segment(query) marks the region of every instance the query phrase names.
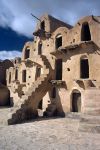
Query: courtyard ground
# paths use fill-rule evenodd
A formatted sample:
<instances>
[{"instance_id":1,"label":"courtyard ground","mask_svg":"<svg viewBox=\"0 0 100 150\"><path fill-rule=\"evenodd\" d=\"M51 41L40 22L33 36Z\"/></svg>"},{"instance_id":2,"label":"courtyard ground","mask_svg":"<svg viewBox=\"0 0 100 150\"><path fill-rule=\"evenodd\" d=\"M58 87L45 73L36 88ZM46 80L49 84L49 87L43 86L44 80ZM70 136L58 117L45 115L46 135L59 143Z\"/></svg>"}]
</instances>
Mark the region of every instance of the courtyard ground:
<instances>
[{"instance_id":1,"label":"courtyard ground","mask_svg":"<svg viewBox=\"0 0 100 150\"><path fill-rule=\"evenodd\" d=\"M8 126L1 123L0 126L0 150L100 150L100 117L85 116L85 117L81 115L77 115L71 114L70 113L66 115L66 118L61 118L43 119L45 120L40 119L36 121L32 121L27 123L14 125Z\"/></svg>"}]
</instances>

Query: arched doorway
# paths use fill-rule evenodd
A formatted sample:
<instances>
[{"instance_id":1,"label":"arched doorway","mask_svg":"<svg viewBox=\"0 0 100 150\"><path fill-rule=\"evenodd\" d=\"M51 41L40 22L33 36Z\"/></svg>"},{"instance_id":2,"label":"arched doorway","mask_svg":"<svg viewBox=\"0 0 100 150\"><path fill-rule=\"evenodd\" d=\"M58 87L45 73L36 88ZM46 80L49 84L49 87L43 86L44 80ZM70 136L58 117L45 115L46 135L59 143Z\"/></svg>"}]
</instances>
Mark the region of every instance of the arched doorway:
<instances>
[{"instance_id":1,"label":"arched doorway","mask_svg":"<svg viewBox=\"0 0 100 150\"><path fill-rule=\"evenodd\" d=\"M83 79L89 78L89 65L88 58L86 57L82 57L80 60L80 77Z\"/></svg>"},{"instance_id":2,"label":"arched doorway","mask_svg":"<svg viewBox=\"0 0 100 150\"><path fill-rule=\"evenodd\" d=\"M88 22L86 22L82 24L81 35L81 41L90 41L91 39L91 35L89 26Z\"/></svg>"},{"instance_id":3,"label":"arched doorway","mask_svg":"<svg viewBox=\"0 0 100 150\"><path fill-rule=\"evenodd\" d=\"M75 89L72 93L72 112L81 112L81 95L80 91L76 90Z\"/></svg>"},{"instance_id":4,"label":"arched doorway","mask_svg":"<svg viewBox=\"0 0 100 150\"><path fill-rule=\"evenodd\" d=\"M56 37L55 41L55 45L56 49L57 49L62 46L62 35L60 34L59 33Z\"/></svg>"}]
</instances>

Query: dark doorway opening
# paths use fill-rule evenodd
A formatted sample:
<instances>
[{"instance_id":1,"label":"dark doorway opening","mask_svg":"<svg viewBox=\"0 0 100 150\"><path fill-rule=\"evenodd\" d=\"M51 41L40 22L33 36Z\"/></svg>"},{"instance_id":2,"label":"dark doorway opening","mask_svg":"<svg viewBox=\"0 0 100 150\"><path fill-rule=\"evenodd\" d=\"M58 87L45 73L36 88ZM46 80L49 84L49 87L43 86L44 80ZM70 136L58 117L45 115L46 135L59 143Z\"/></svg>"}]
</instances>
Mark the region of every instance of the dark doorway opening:
<instances>
[{"instance_id":1,"label":"dark doorway opening","mask_svg":"<svg viewBox=\"0 0 100 150\"><path fill-rule=\"evenodd\" d=\"M81 65L80 63L81 67L81 78L85 79L88 78L89 78L89 65L87 57L86 59L81 59Z\"/></svg>"},{"instance_id":2,"label":"dark doorway opening","mask_svg":"<svg viewBox=\"0 0 100 150\"><path fill-rule=\"evenodd\" d=\"M41 74L41 68L37 67L36 70L35 80L37 80L38 76L39 78Z\"/></svg>"},{"instance_id":3,"label":"dark doorway opening","mask_svg":"<svg viewBox=\"0 0 100 150\"><path fill-rule=\"evenodd\" d=\"M38 108L39 109L41 109L42 111L43 101L42 99L39 103Z\"/></svg>"},{"instance_id":4,"label":"dark doorway opening","mask_svg":"<svg viewBox=\"0 0 100 150\"><path fill-rule=\"evenodd\" d=\"M45 22L43 20L41 23L41 29L44 30L45 30Z\"/></svg>"},{"instance_id":5,"label":"dark doorway opening","mask_svg":"<svg viewBox=\"0 0 100 150\"><path fill-rule=\"evenodd\" d=\"M38 55L41 55L42 53L42 44L43 43L39 42L38 47Z\"/></svg>"},{"instance_id":6,"label":"dark doorway opening","mask_svg":"<svg viewBox=\"0 0 100 150\"><path fill-rule=\"evenodd\" d=\"M22 82L26 82L26 70L23 70L22 73Z\"/></svg>"},{"instance_id":7,"label":"dark doorway opening","mask_svg":"<svg viewBox=\"0 0 100 150\"><path fill-rule=\"evenodd\" d=\"M25 59L28 59L30 56L30 50L31 49L27 48L25 50Z\"/></svg>"},{"instance_id":8,"label":"dark doorway opening","mask_svg":"<svg viewBox=\"0 0 100 150\"><path fill-rule=\"evenodd\" d=\"M74 92L72 94L72 112L81 112L81 93L78 91Z\"/></svg>"},{"instance_id":9,"label":"dark doorway opening","mask_svg":"<svg viewBox=\"0 0 100 150\"><path fill-rule=\"evenodd\" d=\"M18 80L18 69L16 69L15 72L15 80Z\"/></svg>"},{"instance_id":10,"label":"dark doorway opening","mask_svg":"<svg viewBox=\"0 0 100 150\"><path fill-rule=\"evenodd\" d=\"M56 66L55 64L56 70L56 80L62 80L62 59L57 59L56 62Z\"/></svg>"},{"instance_id":11,"label":"dark doorway opening","mask_svg":"<svg viewBox=\"0 0 100 150\"><path fill-rule=\"evenodd\" d=\"M89 25L87 22L82 25L81 36L81 41L90 41L91 39L91 35Z\"/></svg>"},{"instance_id":12,"label":"dark doorway opening","mask_svg":"<svg viewBox=\"0 0 100 150\"><path fill-rule=\"evenodd\" d=\"M62 46L62 35L58 35L56 38L56 44L55 42L56 46L56 50L57 49Z\"/></svg>"}]
</instances>

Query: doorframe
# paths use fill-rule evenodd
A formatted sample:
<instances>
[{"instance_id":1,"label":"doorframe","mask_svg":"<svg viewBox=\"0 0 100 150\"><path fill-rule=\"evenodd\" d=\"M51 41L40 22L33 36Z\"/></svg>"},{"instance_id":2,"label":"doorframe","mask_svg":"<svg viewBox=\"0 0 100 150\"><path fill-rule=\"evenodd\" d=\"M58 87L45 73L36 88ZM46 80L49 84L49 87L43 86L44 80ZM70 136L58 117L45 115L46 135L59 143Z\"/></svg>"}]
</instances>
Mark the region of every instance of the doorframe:
<instances>
[{"instance_id":1,"label":"doorframe","mask_svg":"<svg viewBox=\"0 0 100 150\"><path fill-rule=\"evenodd\" d=\"M78 89L73 89L70 95L70 112L74 112L72 110L72 105L73 97L73 93L76 93L74 92L79 93L81 94L81 111L80 112L82 112L82 94L80 90ZM78 113L79 113L79 112L75 112Z\"/></svg>"}]
</instances>

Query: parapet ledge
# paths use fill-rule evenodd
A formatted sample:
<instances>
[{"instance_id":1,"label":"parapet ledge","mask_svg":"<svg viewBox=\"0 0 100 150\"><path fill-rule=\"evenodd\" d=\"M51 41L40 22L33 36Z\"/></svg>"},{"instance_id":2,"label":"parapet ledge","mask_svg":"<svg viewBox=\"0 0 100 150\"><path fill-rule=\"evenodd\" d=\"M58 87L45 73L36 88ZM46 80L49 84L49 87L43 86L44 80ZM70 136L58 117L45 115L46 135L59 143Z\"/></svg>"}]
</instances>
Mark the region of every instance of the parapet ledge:
<instances>
[{"instance_id":1,"label":"parapet ledge","mask_svg":"<svg viewBox=\"0 0 100 150\"><path fill-rule=\"evenodd\" d=\"M80 48L85 45L89 45L90 43L90 45L95 43L92 41L81 41L80 43L76 43L72 44L69 45L64 47L62 46L55 50L50 53L53 55L59 55L67 53L69 51L74 50L78 48Z\"/></svg>"},{"instance_id":2,"label":"parapet ledge","mask_svg":"<svg viewBox=\"0 0 100 150\"><path fill-rule=\"evenodd\" d=\"M64 82L66 81L58 80L51 80L50 83L54 86L59 86L67 84Z\"/></svg>"}]
</instances>

